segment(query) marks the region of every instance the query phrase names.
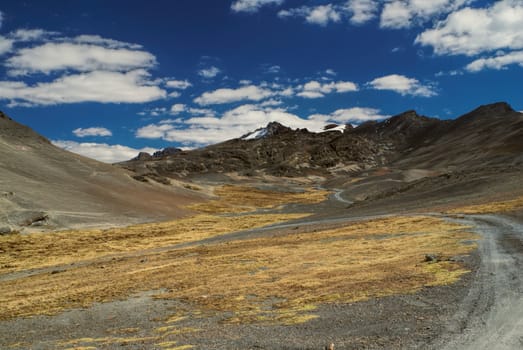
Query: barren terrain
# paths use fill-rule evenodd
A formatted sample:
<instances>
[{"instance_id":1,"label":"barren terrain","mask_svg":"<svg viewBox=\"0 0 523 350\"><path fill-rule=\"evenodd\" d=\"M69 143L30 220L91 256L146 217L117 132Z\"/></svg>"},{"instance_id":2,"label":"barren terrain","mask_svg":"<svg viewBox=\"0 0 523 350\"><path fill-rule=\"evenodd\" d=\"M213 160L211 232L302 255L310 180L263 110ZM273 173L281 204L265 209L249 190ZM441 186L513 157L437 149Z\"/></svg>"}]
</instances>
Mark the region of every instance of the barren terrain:
<instances>
[{"instance_id":1,"label":"barren terrain","mask_svg":"<svg viewBox=\"0 0 523 350\"><path fill-rule=\"evenodd\" d=\"M520 348L522 335L518 317L521 304L521 277L518 269L523 253L512 245L521 241L521 225L514 220L491 214L515 210L521 206L521 198L488 204L458 207L438 215L429 212L367 217L315 218L305 211L297 214L296 209L311 209L319 205L346 205L336 196L324 191L285 193L242 187L216 187L220 199L196 207L203 213L178 221L111 229L62 232L50 234L8 235L0 238L2 302L0 330L3 347L45 349L108 349L124 347L133 349L246 348L319 349L331 340L340 348L399 348L424 346L438 348L455 344L487 349L493 346L481 347L480 334L488 339L483 328L496 331L499 349ZM514 286L507 291L505 281ZM507 331L499 334L500 326Z\"/></svg>"}]
</instances>

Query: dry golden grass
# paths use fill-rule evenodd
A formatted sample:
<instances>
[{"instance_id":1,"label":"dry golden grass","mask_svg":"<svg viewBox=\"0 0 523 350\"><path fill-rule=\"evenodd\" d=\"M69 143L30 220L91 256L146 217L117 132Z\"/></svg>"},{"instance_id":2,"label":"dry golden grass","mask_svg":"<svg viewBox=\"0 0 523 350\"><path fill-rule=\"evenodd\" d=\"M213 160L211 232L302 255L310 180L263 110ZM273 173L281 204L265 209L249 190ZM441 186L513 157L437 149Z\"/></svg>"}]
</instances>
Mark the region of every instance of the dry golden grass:
<instances>
[{"instance_id":1,"label":"dry golden grass","mask_svg":"<svg viewBox=\"0 0 523 350\"><path fill-rule=\"evenodd\" d=\"M337 302L347 303L375 297L414 292L425 286L445 285L454 282L467 272L457 263L444 260L449 256L468 254L476 246L462 243L477 238L464 227L434 217L392 217L353 223L345 227L301 234L291 230L278 232L274 236L179 247L175 245L298 218L308 214L266 214L222 216L216 214L253 211L259 208L274 208L290 202L315 203L324 200L329 193L322 191L292 194L256 190L251 188L226 186L216 190L221 199L192 207L206 214L171 222L139 225L116 229L61 232L47 235L16 235L0 237L0 320L44 314L55 314L67 309L90 306L94 303L125 299L139 292L157 291L156 298L177 299L182 307L153 331L145 335L135 328L113 329L107 331L108 337L65 340L56 343L56 348L85 349L122 345L147 346L153 344L163 349L184 350L194 346L178 342L183 335L201 331L184 325L184 321L219 314L232 324L250 322L288 324L304 323L318 317L314 312L322 303ZM1 280L2 275L44 267L48 270L33 271L33 275L10 280ZM432 264L424 262L425 254L438 254L444 261Z\"/></svg>"},{"instance_id":2,"label":"dry golden grass","mask_svg":"<svg viewBox=\"0 0 523 350\"><path fill-rule=\"evenodd\" d=\"M523 207L523 197L520 197L512 200L502 201L498 201L490 203L474 205L466 206L453 209L446 212L446 213L451 214L480 214L497 213L511 211Z\"/></svg>"},{"instance_id":3,"label":"dry golden grass","mask_svg":"<svg viewBox=\"0 0 523 350\"><path fill-rule=\"evenodd\" d=\"M474 246L461 244L462 240L475 239L464 227L432 217L397 217L357 223L338 229L306 234L293 234L177 249L75 266L64 272L55 274L46 273L1 283L0 319L41 314L53 314L68 308L89 306L93 303L125 298L136 292L162 289L167 291L156 297L183 300L195 310L233 313L228 322L276 322L286 324L307 321L315 316L311 313L318 304L329 302L351 302L379 296L415 292L425 285L439 285L455 282L465 271L458 264L447 262L428 264L423 262L426 253L436 253L444 257L465 254L473 250Z\"/></svg>"},{"instance_id":4,"label":"dry golden grass","mask_svg":"<svg viewBox=\"0 0 523 350\"><path fill-rule=\"evenodd\" d=\"M201 215L169 222L137 225L128 227L102 230L92 230L64 231L48 234L12 235L0 236L0 275L14 271L64 265L88 261L107 256L116 257L135 252L195 241L236 231L249 229L303 217L308 214L281 214L263 215L248 215L240 217L225 217L206 215Z\"/></svg>"},{"instance_id":5,"label":"dry golden grass","mask_svg":"<svg viewBox=\"0 0 523 350\"><path fill-rule=\"evenodd\" d=\"M214 193L219 199L205 203L195 204L187 208L210 214L247 212L259 209L276 208L282 205L292 203L312 204L321 202L327 199L330 192L310 189L302 193L278 192L257 189L251 187L226 185L215 189Z\"/></svg>"}]
</instances>

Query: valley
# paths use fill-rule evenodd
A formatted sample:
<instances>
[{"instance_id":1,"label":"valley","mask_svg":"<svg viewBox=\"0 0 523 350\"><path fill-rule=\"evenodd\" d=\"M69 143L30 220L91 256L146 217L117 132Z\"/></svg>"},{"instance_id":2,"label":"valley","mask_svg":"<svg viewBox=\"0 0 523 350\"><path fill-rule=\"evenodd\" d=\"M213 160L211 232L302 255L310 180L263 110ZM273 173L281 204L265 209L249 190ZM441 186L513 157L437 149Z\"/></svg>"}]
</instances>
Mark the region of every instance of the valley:
<instances>
[{"instance_id":1,"label":"valley","mask_svg":"<svg viewBox=\"0 0 523 350\"><path fill-rule=\"evenodd\" d=\"M105 165L58 149L28 129L3 116L0 135L2 158L2 223L8 230L0 236L0 347L14 349L321 349L331 343L338 349L404 349L408 348L519 349L523 343L520 315L523 310L523 276L519 273L523 259L523 116L504 103L483 106L453 121L438 121L409 111L382 122L320 133L292 129L273 123L253 134L202 149L145 155L117 165ZM34 215L45 219L30 222Z\"/></svg>"}]
</instances>

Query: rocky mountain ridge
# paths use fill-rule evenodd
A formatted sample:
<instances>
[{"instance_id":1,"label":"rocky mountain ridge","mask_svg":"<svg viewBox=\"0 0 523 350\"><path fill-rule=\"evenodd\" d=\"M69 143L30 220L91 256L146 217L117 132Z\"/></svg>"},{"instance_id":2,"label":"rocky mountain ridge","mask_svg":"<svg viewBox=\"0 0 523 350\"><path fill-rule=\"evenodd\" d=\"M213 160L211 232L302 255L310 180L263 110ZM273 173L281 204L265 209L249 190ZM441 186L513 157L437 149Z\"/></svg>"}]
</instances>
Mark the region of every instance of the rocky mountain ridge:
<instances>
[{"instance_id":1,"label":"rocky mountain ridge","mask_svg":"<svg viewBox=\"0 0 523 350\"><path fill-rule=\"evenodd\" d=\"M354 128L347 126L342 133L336 130L319 133L310 132L306 129L292 129L275 122L242 137L195 150L178 152L158 158L136 159L118 164L145 177L183 177L200 174L237 172L246 175L264 174L277 176L330 175L359 171L385 166L416 167L431 169L443 169L472 168L502 162L520 163L523 150L523 114L516 112L505 101L480 107L454 120L442 120L419 115L414 111L407 111L380 122L366 122Z\"/></svg>"}]
</instances>

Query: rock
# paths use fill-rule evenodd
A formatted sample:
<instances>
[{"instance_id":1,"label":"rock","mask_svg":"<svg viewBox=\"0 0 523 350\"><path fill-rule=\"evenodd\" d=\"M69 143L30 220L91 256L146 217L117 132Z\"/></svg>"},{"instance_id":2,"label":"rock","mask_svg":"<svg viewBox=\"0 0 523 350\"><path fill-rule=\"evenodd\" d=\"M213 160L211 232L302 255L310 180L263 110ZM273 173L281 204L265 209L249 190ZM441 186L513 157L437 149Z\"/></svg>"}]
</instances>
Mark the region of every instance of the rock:
<instances>
[{"instance_id":1,"label":"rock","mask_svg":"<svg viewBox=\"0 0 523 350\"><path fill-rule=\"evenodd\" d=\"M182 150L178 148L172 147L167 147L160 151L155 152L152 157L155 158L162 158L182 152Z\"/></svg>"},{"instance_id":2,"label":"rock","mask_svg":"<svg viewBox=\"0 0 523 350\"><path fill-rule=\"evenodd\" d=\"M9 226L0 226L0 235L5 235L10 234L14 232L13 228Z\"/></svg>"},{"instance_id":3,"label":"rock","mask_svg":"<svg viewBox=\"0 0 523 350\"><path fill-rule=\"evenodd\" d=\"M434 254L426 254L425 257L425 262L435 263L439 261L439 259L438 255Z\"/></svg>"},{"instance_id":4,"label":"rock","mask_svg":"<svg viewBox=\"0 0 523 350\"><path fill-rule=\"evenodd\" d=\"M328 350L334 350L334 343L330 343L329 345L325 346L325 348L323 349Z\"/></svg>"},{"instance_id":5,"label":"rock","mask_svg":"<svg viewBox=\"0 0 523 350\"><path fill-rule=\"evenodd\" d=\"M147 161L152 160L153 157L148 153L146 152L140 152L137 157L136 157L131 160L136 161Z\"/></svg>"},{"instance_id":6,"label":"rock","mask_svg":"<svg viewBox=\"0 0 523 350\"><path fill-rule=\"evenodd\" d=\"M329 124L325 126L324 126L323 130L325 130L325 131L333 129L338 127L340 125L336 124Z\"/></svg>"}]
</instances>

